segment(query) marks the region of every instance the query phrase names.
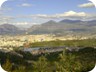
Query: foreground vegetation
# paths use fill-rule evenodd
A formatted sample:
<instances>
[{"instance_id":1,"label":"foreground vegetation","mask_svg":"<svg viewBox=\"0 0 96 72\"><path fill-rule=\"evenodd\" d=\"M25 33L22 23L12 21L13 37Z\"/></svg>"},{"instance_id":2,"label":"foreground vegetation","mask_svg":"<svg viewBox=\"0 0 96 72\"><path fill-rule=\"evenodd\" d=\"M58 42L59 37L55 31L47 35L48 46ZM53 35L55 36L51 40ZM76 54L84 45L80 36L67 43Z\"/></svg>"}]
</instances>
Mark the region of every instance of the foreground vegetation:
<instances>
[{"instance_id":1,"label":"foreground vegetation","mask_svg":"<svg viewBox=\"0 0 96 72\"><path fill-rule=\"evenodd\" d=\"M79 40L63 41L58 40L54 41L46 42L42 42L30 43L28 47L57 47L61 46L78 47L84 47L78 51L73 51L65 50L60 52L46 53L38 55L32 55L32 54L28 52L24 52L20 50L15 50L12 52L7 53L5 52L0 51L0 57L1 63L3 68L9 72L87 72L93 69L96 63L96 39L89 39L85 40Z\"/></svg>"},{"instance_id":2,"label":"foreground vegetation","mask_svg":"<svg viewBox=\"0 0 96 72\"><path fill-rule=\"evenodd\" d=\"M67 50L65 50L62 52L57 52L44 54L38 55L35 56L27 52L15 51L18 53L23 55L23 58L20 57L15 55L7 54L9 53L5 54L3 53L2 55L0 52L1 64L2 62L2 67L9 72L87 72L94 68L96 61L96 49L89 47L85 47L87 48L82 49L81 48L78 52L74 51L71 52Z\"/></svg>"}]
</instances>

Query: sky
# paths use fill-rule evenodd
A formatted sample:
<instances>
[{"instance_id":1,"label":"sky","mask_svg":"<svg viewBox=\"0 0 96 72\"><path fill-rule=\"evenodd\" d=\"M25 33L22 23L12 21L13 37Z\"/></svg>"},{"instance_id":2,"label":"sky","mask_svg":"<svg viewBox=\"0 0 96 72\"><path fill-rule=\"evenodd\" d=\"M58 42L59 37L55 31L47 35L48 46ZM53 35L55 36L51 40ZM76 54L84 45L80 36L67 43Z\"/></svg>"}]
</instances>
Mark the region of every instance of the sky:
<instances>
[{"instance_id":1,"label":"sky","mask_svg":"<svg viewBox=\"0 0 96 72\"><path fill-rule=\"evenodd\" d=\"M96 18L96 9L93 3L92 3L87 0L9 0L4 3L3 4L0 10L0 24L9 23L9 24L20 25L24 25L29 26L37 24L40 24L48 21L51 20L59 21L65 19L81 20L95 20Z\"/></svg>"}]
</instances>

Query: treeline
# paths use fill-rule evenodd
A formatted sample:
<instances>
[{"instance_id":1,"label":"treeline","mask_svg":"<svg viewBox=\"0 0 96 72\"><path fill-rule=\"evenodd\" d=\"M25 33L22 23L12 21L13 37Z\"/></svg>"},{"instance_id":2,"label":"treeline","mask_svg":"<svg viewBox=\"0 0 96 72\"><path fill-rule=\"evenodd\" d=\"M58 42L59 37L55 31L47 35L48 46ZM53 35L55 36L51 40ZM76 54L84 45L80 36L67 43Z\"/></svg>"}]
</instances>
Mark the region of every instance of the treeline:
<instances>
[{"instance_id":1,"label":"treeline","mask_svg":"<svg viewBox=\"0 0 96 72\"><path fill-rule=\"evenodd\" d=\"M86 48L81 49L77 52L78 51L73 51L71 52L67 50L65 50L62 52L58 52L43 54L36 56L34 56L29 53L19 52L21 51L17 52L21 54L26 57L24 57L24 58L20 60L20 57L19 60L18 58L16 62L14 61L15 57L13 58L11 56L6 58L6 61L2 63L2 67L9 72L87 72L94 68L94 67L96 63L96 49L90 47L86 47ZM11 60L13 59L13 61Z\"/></svg>"}]
</instances>

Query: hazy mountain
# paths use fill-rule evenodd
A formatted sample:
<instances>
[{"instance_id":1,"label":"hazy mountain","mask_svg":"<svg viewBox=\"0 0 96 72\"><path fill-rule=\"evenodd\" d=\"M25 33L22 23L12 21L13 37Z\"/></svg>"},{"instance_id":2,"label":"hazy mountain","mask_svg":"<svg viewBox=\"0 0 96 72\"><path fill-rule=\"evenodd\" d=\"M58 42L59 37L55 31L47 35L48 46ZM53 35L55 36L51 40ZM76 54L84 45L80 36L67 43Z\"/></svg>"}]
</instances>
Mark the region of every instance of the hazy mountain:
<instances>
[{"instance_id":1,"label":"hazy mountain","mask_svg":"<svg viewBox=\"0 0 96 72\"><path fill-rule=\"evenodd\" d=\"M63 34L70 33L82 33L86 34L87 33L96 33L96 27L93 26L96 26L96 21L95 20L89 21L74 20L64 20L57 22L51 20L47 22L39 25L34 25L28 29L29 34L46 34L47 32L47 34L51 33L55 34L59 33Z\"/></svg>"},{"instance_id":2,"label":"hazy mountain","mask_svg":"<svg viewBox=\"0 0 96 72\"><path fill-rule=\"evenodd\" d=\"M10 24L3 24L1 25L0 26L0 33L1 35L10 34L20 34L24 32L20 30L18 30L20 29L15 26Z\"/></svg>"},{"instance_id":3,"label":"hazy mountain","mask_svg":"<svg viewBox=\"0 0 96 72\"><path fill-rule=\"evenodd\" d=\"M83 21L79 20L71 20L66 19L59 21L62 23L79 23Z\"/></svg>"},{"instance_id":4,"label":"hazy mountain","mask_svg":"<svg viewBox=\"0 0 96 72\"><path fill-rule=\"evenodd\" d=\"M25 31L21 29L23 28L22 27L20 28L19 26L19 28L13 25L9 24L4 24L0 25L0 34L4 35L7 34L25 34L26 31L30 34L59 34L57 33L62 34L79 34L77 33L82 34L95 33L96 35L96 20L87 21L75 20L62 20L58 22L56 22L52 20L49 21L42 24L36 25L34 25L32 26Z\"/></svg>"},{"instance_id":5,"label":"hazy mountain","mask_svg":"<svg viewBox=\"0 0 96 72\"><path fill-rule=\"evenodd\" d=\"M49 21L45 23L38 25L34 25L30 28L28 30L29 33L32 34L43 34L52 33L58 29L56 28L60 28L59 27L55 27L59 24L57 23L56 22L51 20L52 21Z\"/></svg>"}]
</instances>

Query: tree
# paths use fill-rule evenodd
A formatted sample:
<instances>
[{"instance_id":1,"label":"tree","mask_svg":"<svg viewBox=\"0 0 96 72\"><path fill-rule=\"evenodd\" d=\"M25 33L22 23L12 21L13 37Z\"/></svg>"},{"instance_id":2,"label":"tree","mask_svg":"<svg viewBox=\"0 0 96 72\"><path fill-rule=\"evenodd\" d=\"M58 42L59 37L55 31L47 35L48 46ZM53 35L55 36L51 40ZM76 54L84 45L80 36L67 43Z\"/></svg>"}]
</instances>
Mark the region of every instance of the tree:
<instances>
[{"instance_id":1,"label":"tree","mask_svg":"<svg viewBox=\"0 0 96 72\"><path fill-rule=\"evenodd\" d=\"M66 54L65 51L63 53L59 55L60 60L58 61L60 62L55 62L56 70L56 72L80 72L81 68L81 63L79 61L75 61L75 56L71 54Z\"/></svg>"},{"instance_id":2,"label":"tree","mask_svg":"<svg viewBox=\"0 0 96 72\"><path fill-rule=\"evenodd\" d=\"M34 61L33 64L33 68L34 72L48 72L48 68L47 70L48 66L48 64L47 59L43 56L41 56L38 61Z\"/></svg>"},{"instance_id":3,"label":"tree","mask_svg":"<svg viewBox=\"0 0 96 72\"><path fill-rule=\"evenodd\" d=\"M6 61L2 66L4 69L5 70L9 72L11 72L12 68L12 64L8 58Z\"/></svg>"},{"instance_id":4,"label":"tree","mask_svg":"<svg viewBox=\"0 0 96 72\"><path fill-rule=\"evenodd\" d=\"M14 72L26 72L25 66L19 66L18 68L13 71Z\"/></svg>"}]
</instances>

